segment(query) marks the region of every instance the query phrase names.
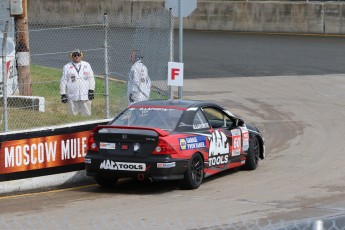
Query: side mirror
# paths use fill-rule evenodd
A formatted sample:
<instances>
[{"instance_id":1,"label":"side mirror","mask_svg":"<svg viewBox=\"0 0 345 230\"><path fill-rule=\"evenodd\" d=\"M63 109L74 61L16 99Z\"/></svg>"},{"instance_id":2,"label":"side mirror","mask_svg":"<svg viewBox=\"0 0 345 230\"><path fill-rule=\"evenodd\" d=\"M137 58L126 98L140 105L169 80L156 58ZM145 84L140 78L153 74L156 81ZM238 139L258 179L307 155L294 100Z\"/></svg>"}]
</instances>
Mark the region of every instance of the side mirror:
<instances>
[{"instance_id":1,"label":"side mirror","mask_svg":"<svg viewBox=\"0 0 345 230\"><path fill-rule=\"evenodd\" d=\"M238 118L236 120L236 126L243 126L244 125L244 121L242 119Z\"/></svg>"}]
</instances>

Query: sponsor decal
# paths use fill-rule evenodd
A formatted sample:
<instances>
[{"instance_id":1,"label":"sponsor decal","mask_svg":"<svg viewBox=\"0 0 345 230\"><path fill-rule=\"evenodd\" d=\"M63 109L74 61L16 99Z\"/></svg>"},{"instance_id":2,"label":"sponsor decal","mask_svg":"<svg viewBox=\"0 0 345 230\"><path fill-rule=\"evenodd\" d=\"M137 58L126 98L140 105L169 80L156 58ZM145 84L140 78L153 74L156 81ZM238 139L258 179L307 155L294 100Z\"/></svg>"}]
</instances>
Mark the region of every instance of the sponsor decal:
<instances>
[{"instance_id":1,"label":"sponsor decal","mask_svg":"<svg viewBox=\"0 0 345 230\"><path fill-rule=\"evenodd\" d=\"M231 155L234 156L239 156L241 151L241 133L240 129L233 129L232 131L231 129L232 138Z\"/></svg>"},{"instance_id":2,"label":"sponsor decal","mask_svg":"<svg viewBox=\"0 0 345 230\"><path fill-rule=\"evenodd\" d=\"M100 165L100 169L110 170L129 171L144 171L146 170L146 166L145 163L140 163L122 162L116 162L109 160L104 160Z\"/></svg>"},{"instance_id":3,"label":"sponsor decal","mask_svg":"<svg viewBox=\"0 0 345 230\"><path fill-rule=\"evenodd\" d=\"M192 136L184 138L179 138L180 148L182 150L188 150L200 148L206 148L206 138L203 136Z\"/></svg>"},{"instance_id":4,"label":"sponsor decal","mask_svg":"<svg viewBox=\"0 0 345 230\"><path fill-rule=\"evenodd\" d=\"M3 174L32 170L55 167L63 166L72 164L83 163L87 148L87 141L90 131L83 131L70 134L57 135L8 141L1 142L0 155L0 173Z\"/></svg>"},{"instance_id":5,"label":"sponsor decal","mask_svg":"<svg viewBox=\"0 0 345 230\"><path fill-rule=\"evenodd\" d=\"M240 127L242 134L242 149L243 151L247 151L249 148L249 133L247 127Z\"/></svg>"},{"instance_id":6,"label":"sponsor decal","mask_svg":"<svg viewBox=\"0 0 345 230\"><path fill-rule=\"evenodd\" d=\"M209 166L216 166L226 164L229 162L229 145L226 134L223 131L219 130L214 130L216 131L212 132L211 137L209 137L210 144L209 151L209 158L208 163L209 161Z\"/></svg>"},{"instance_id":7,"label":"sponsor decal","mask_svg":"<svg viewBox=\"0 0 345 230\"><path fill-rule=\"evenodd\" d=\"M172 162L168 163L157 163L157 168L172 168L176 166L176 162Z\"/></svg>"},{"instance_id":8,"label":"sponsor decal","mask_svg":"<svg viewBox=\"0 0 345 230\"><path fill-rule=\"evenodd\" d=\"M150 107L152 108L146 107L148 108L144 107L146 108L139 108L140 111L152 111L150 110L157 111L167 111L170 109L166 108L154 108Z\"/></svg>"},{"instance_id":9,"label":"sponsor decal","mask_svg":"<svg viewBox=\"0 0 345 230\"><path fill-rule=\"evenodd\" d=\"M145 140L150 141L155 141L155 138L147 138L149 137L145 138Z\"/></svg>"},{"instance_id":10,"label":"sponsor decal","mask_svg":"<svg viewBox=\"0 0 345 230\"><path fill-rule=\"evenodd\" d=\"M133 146L133 149L135 152L139 150L140 148L140 144L139 143L135 143Z\"/></svg>"},{"instance_id":11,"label":"sponsor decal","mask_svg":"<svg viewBox=\"0 0 345 230\"><path fill-rule=\"evenodd\" d=\"M186 150L187 146L186 148L187 144L186 142L185 139L179 139L180 147L181 150Z\"/></svg>"},{"instance_id":12,"label":"sponsor decal","mask_svg":"<svg viewBox=\"0 0 345 230\"><path fill-rule=\"evenodd\" d=\"M89 158L85 158L84 161L84 163L89 164L91 164L91 159Z\"/></svg>"},{"instance_id":13,"label":"sponsor decal","mask_svg":"<svg viewBox=\"0 0 345 230\"><path fill-rule=\"evenodd\" d=\"M201 124L193 125L193 129L200 129L209 128L209 124L207 123L203 123Z\"/></svg>"},{"instance_id":14,"label":"sponsor decal","mask_svg":"<svg viewBox=\"0 0 345 230\"><path fill-rule=\"evenodd\" d=\"M115 149L116 146L115 143L100 142L100 149Z\"/></svg>"}]
</instances>

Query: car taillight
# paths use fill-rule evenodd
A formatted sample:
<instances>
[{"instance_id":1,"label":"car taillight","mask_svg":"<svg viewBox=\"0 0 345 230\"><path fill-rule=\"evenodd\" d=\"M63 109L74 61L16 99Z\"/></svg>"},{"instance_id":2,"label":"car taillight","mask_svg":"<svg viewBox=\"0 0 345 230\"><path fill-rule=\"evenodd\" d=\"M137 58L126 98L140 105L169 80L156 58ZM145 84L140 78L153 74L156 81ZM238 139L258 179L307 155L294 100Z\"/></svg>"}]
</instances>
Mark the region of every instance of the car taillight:
<instances>
[{"instance_id":1,"label":"car taillight","mask_svg":"<svg viewBox=\"0 0 345 230\"><path fill-rule=\"evenodd\" d=\"M98 148L96 143L94 139L94 133L91 133L89 136L87 146L88 150L94 151L98 151Z\"/></svg>"},{"instance_id":2,"label":"car taillight","mask_svg":"<svg viewBox=\"0 0 345 230\"><path fill-rule=\"evenodd\" d=\"M157 145L152 153L153 154L175 154L177 153L173 147L168 143L165 141L161 139L159 139Z\"/></svg>"}]
</instances>

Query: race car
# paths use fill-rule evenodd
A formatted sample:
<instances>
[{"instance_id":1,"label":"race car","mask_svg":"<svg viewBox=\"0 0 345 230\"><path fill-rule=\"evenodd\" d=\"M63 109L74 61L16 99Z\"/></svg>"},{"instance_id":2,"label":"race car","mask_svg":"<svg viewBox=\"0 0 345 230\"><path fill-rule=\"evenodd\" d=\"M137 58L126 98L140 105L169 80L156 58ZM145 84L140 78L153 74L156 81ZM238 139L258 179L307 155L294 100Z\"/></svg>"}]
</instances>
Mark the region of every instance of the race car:
<instances>
[{"instance_id":1,"label":"race car","mask_svg":"<svg viewBox=\"0 0 345 230\"><path fill-rule=\"evenodd\" d=\"M170 100L154 100L138 102L130 106L118 115L108 125L100 125L93 129L88 139L85 160L86 175L94 177L96 182L102 186L111 187L115 185L119 178L134 178L140 180L160 181L165 180L180 180L184 189L195 189L199 187L205 178L231 168L241 167L250 170L256 169L260 160L265 158L265 141L263 136L255 126L247 124L241 119L235 116L225 108L213 102L169 99Z\"/></svg>"}]
</instances>

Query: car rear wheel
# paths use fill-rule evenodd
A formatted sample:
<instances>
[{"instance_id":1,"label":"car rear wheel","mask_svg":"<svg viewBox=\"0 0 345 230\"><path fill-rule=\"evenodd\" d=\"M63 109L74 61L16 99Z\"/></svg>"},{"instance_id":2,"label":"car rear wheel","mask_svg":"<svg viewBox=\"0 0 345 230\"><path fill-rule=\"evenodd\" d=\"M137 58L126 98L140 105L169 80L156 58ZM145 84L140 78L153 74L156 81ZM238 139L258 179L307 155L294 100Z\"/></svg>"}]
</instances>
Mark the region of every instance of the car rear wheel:
<instances>
[{"instance_id":1,"label":"car rear wheel","mask_svg":"<svg viewBox=\"0 0 345 230\"><path fill-rule=\"evenodd\" d=\"M117 178L113 177L97 176L95 178L96 183L103 187L105 187L109 188L114 187L118 180Z\"/></svg>"},{"instance_id":2,"label":"car rear wheel","mask_svg":"<svg viewBox=\"0 0 345 230\"><path fill-rule=\"evenodd\" d=\"M259 162L260 152L260 144L258 138L255 136L253 136L252 140L251 140L247 156L246 161L245 168L248 170L255 170L257 167Z\"/></svg>"},{"instance_id":3,"label":"car rear wheel","mask_svg":"<svg viewBox=\"0 0 345 230\"><path fill-rule=\"evenodd\" d=\"M190 160L188 164L188 167L186 171L184 176L183 183L184 188L189 189L197 189L201 184L203 180L204 176L204 164L202 156L199 154L194 154Z\"/></svg>"}]
</instances>

